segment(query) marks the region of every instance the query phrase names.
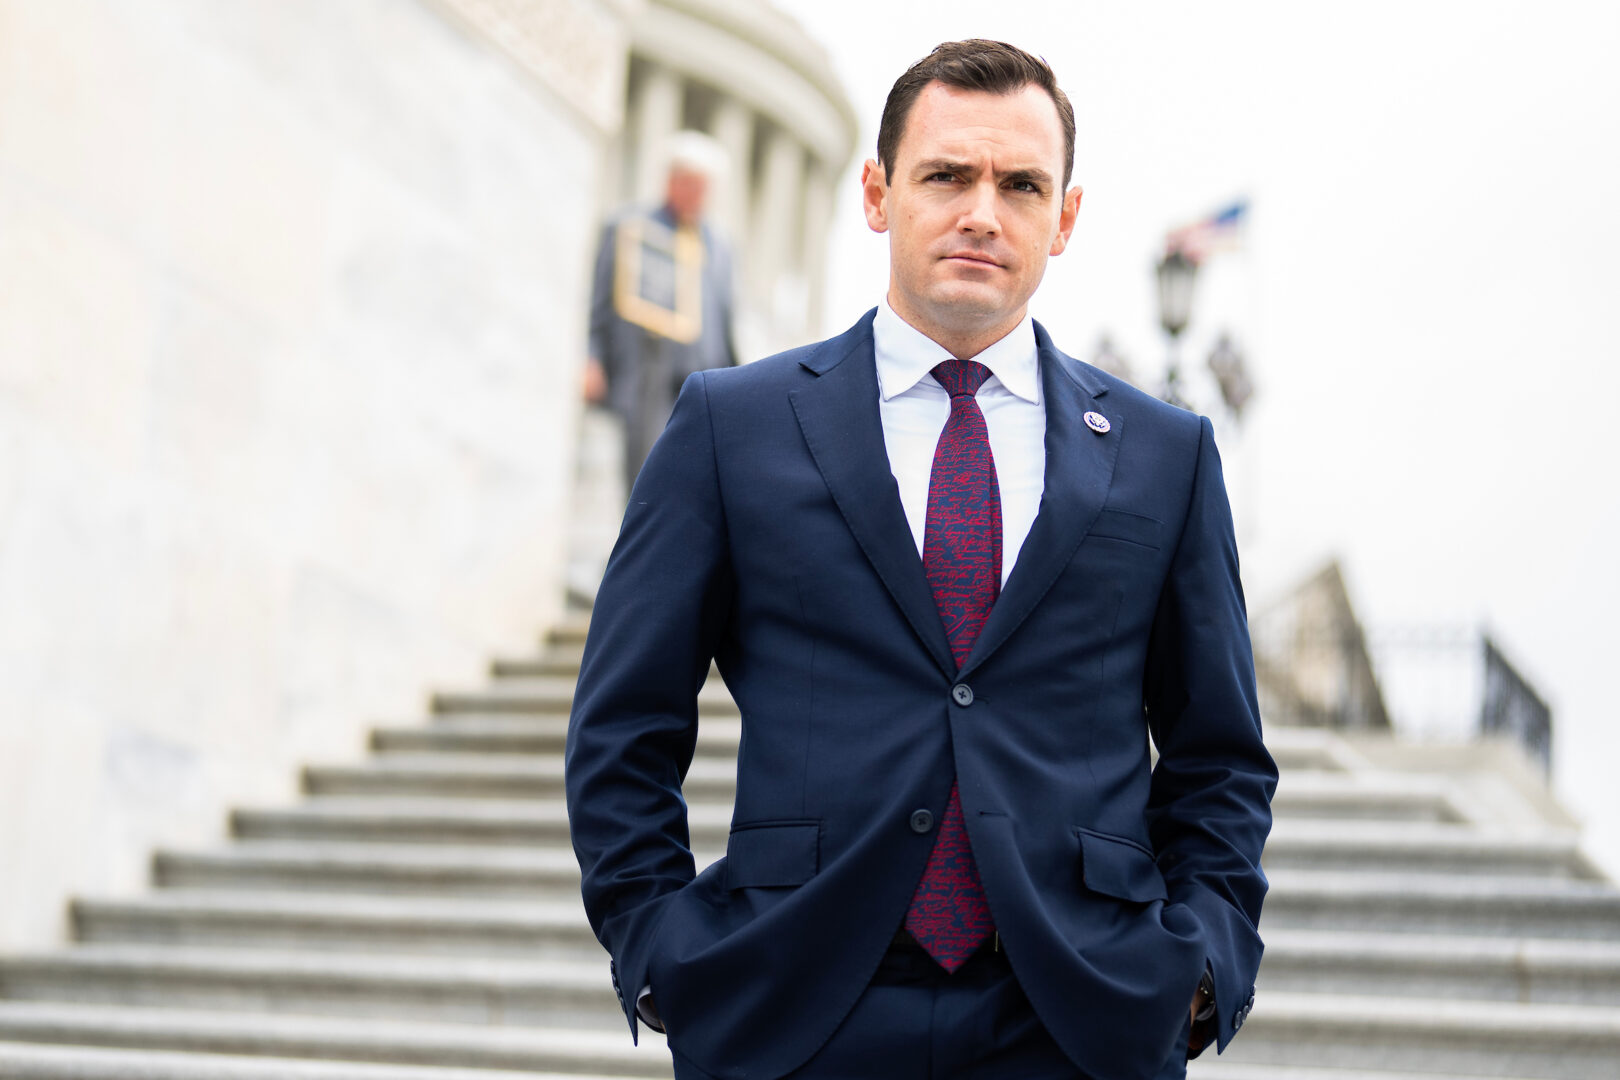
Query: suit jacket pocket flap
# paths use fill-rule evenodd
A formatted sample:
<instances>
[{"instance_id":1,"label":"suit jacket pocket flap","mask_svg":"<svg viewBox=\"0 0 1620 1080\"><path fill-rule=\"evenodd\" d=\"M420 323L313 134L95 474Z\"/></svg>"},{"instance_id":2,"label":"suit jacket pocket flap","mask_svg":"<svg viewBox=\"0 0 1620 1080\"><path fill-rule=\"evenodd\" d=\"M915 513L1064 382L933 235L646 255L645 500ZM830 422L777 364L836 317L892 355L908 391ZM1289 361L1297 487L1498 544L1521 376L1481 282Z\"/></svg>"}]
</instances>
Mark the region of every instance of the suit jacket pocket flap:
<instances>
[{"instance_id":1,"label":"suit jacket pocket flap","mask_svg":"<svg viewBox=\"0 0 1620 1080\"><path fill-rule=\"evenodd\" d=\"M809 880L818 871L820 822L756 823L735 827L728 838L726 865L726 885L729 890L747 887L796 886Z\"/></svg>"},{"instance_id":2,"label":"suit jacket pocket flap","mask_svg":"<svg viewBox=\"0 0 1620 1080\"><path fill-rule=\"evenodd\" d=\"M1080 840L1083 881L1088 889L1106 895L1143 903L1168 898L1166 886L1151 854L1143 847L1128 839L1077 827L1076 832Z\"/></svg>"},{"instance_id":3,"label":"suit jacket pocket flap","mask_svg":"<svg viewBox=\"0 0 1620 1080\"><path fill-rule=\"evenodd\" d=\"M1104 508L1098 515L1088 533L1092 537L1120 540L1156 549L1160 546L1161 523L1156 519L1126 511Z\"/></svg>"}]
</instances>

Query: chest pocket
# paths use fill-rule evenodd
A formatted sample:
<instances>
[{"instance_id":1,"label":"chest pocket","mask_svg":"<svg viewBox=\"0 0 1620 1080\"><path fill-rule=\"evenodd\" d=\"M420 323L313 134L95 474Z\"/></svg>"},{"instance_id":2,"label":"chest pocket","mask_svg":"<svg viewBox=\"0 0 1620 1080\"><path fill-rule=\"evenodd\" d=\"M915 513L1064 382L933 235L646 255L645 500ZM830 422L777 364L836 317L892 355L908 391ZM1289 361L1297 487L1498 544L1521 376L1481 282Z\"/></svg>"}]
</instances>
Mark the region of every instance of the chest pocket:
<instances>
[{"instance_id":1,"label":"chest pocket","mask_svg":"<svg viewBox=\"0 0 1620 1080\"><path fill-rule=\"evenodd\" d=\"M1092 538L1117 540L1156 550L1160 547L1161 523L1156 519L1142 515L1120 510L1104 508L1098 515L1087 534L1088 539Z\"/></svg>"}]
</instances>

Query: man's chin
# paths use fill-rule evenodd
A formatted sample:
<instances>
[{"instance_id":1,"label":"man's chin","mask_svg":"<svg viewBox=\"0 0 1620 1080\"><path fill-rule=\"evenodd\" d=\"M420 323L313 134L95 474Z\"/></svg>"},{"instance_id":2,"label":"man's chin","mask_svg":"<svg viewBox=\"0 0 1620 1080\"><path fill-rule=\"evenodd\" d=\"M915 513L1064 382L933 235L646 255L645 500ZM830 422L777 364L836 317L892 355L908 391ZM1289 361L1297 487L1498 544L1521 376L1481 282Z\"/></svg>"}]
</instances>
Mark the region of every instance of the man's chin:
<instances>
[{"instance_id":1,"label":"man's chin","mask_svg":"<svg viewBox=\"0 0 1620 1080\"><path fill-rule=\"evenodd\" d=\"M965 329L997 322L1009 317L1020 306L1002 290L971 282L954 282L934 290L929 299L931 308L942 323Z\"/></svg>"}]
</instances>

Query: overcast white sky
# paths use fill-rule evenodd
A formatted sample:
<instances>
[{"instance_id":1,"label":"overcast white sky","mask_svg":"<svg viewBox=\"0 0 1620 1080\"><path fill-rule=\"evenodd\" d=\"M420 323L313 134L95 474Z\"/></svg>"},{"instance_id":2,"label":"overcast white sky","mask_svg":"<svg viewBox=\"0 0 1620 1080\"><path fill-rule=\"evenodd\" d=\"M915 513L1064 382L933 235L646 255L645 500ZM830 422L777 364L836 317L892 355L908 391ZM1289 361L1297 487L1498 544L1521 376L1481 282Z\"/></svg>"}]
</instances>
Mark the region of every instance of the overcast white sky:
<instances>
[{"instance_id":1,"label":"overcast white sky","mask_svg":"<svg viewBox=\"0 0 1620 1080\"><path fill-rule=\"evenodd\" d=\"M1614 685L1620 665L1620 483L1613 417L1620 408L1620 4L1605 2L1158 3L775 0L827 47L863 121L857 164L844 181L833 243L830 329L840 329L873 304L886 285L886 242L860 220L856 178L892 79L942 39L998 37L1045 55L1075 103L1078 125L1076 179L1086 190L1074 244L1052 263L1032 309L1066 350L1088 359L1104 330L1143 374L1163 368L1151 269L1166 230L1246 195L1253 205L1245 249L1206 266L1184 355L1199 365L1222 328L1239 340L1261 390L1242 431L1220 426L1253 609L1332 555L1341 556L1362 619L1374 629L1420 622L1488 627L1555 707L1557 787L1587 823L1589 845L1620 871L1620 717Z\"/></svg>"}]
</instances>

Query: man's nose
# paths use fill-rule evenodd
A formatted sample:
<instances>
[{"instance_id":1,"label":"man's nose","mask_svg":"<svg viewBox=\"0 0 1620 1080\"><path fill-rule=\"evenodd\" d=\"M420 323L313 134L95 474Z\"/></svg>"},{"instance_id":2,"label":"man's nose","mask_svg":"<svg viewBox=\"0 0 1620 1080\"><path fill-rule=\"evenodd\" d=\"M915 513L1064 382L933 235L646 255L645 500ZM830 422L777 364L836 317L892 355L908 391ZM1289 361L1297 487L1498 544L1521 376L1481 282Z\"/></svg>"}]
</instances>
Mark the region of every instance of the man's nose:
<instances>
[{"instance_id":1,"label":"man's nose","mask_svg":"<svg viewBox=\"0 0 1620 1080\"><path fill-rule=\"evenodd\" d=\"M997 210L998 191L994 183L975 183L965 194L966 202L957 226L960 231L982 236L992 236L999 233Z\"/></svg>"}]
</instances>

